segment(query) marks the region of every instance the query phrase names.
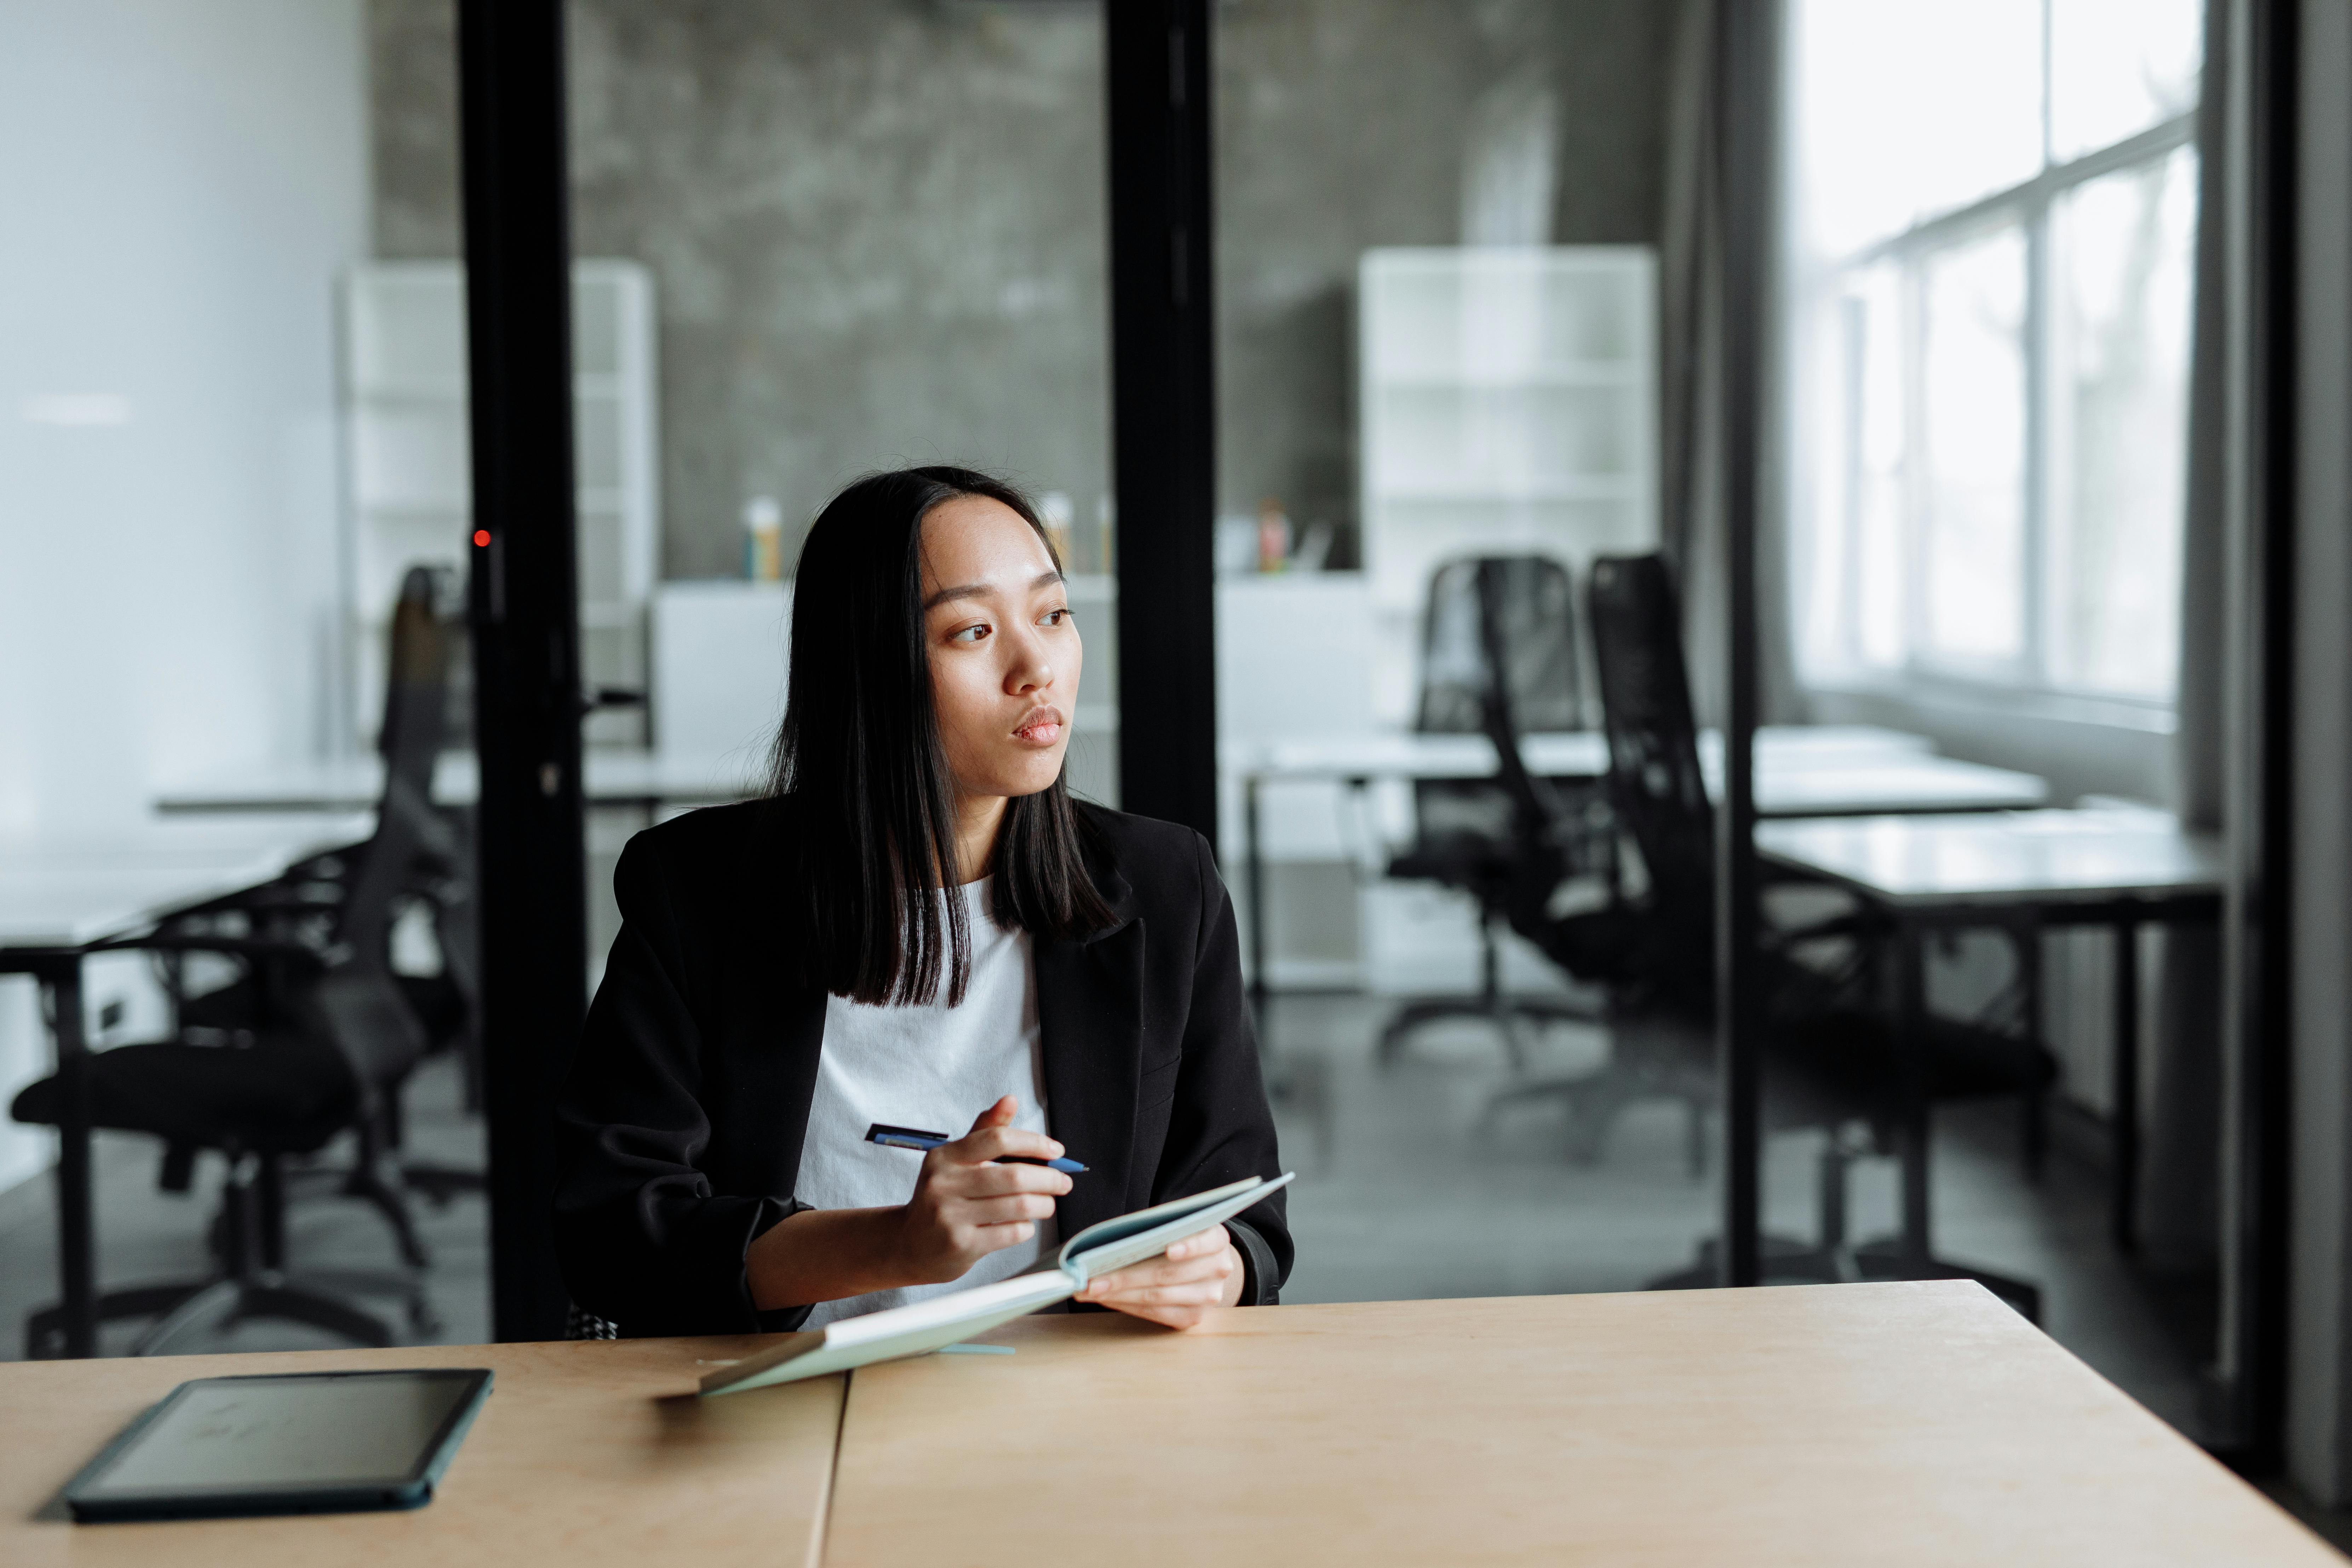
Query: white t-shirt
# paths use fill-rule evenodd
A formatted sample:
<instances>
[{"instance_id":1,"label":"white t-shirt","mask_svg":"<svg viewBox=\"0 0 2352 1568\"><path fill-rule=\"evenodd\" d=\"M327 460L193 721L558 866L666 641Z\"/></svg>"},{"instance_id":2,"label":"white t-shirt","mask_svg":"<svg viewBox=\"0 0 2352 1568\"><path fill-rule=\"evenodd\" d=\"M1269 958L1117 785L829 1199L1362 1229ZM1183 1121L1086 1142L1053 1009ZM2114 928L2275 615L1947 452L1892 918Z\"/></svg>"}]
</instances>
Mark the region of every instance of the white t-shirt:
<instances>
[{"instance_id":1,"label":"white t-shirt","mask_svg":"<svg viewBox=\"0 0 2352 1568\"><path fill-rule=\"evenodd\" d=\"M944 975L937 1001L919 1006L867 1005L835 995L828 997L819 1068L793 1195L821 1210L904 1205L911 1196L923 1155L916 1151L876 1145L864 1141L875 1122L962 1136L982 1111L1008 1093L1021 1102L1014 1126L1042 1131L1047 1130L1031 939L1026 931L999 927L989 913L990 879L983 879L948 895L965 898L971 942L970 980L962 1004L950 1008ZM1025 1272L1059 1245L1055 1222L1048 1216L1030 1241L989 1254L957 1281L874 1292L815 1306L803 1326L808 1328Z\"/></svg>"}]
</instances>

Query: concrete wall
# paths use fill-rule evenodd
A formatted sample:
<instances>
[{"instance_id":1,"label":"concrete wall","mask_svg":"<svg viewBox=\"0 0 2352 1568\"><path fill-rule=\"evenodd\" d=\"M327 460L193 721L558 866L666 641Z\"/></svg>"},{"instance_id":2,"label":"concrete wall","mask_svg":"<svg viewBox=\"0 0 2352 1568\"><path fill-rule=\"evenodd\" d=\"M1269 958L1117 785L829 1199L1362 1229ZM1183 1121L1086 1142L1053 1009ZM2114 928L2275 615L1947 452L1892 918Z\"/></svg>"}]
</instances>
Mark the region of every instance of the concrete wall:
<instances>
[{"instance_id":1,"label":"concrete wall","mask_svg":"<svg viewBox=\"0 0 2352 1568\"><path fill-rule=\"evenodd\" d=\"M1279 499L1297 524L1355 521L1354 278L1360 251L1378 245L1451 245L1465 240L1466 190L1496 119L1517 106L1546 103L1551 134L1549 233L1515 236L1559 243L1656 243L1663 200L1665 66L1677 7L1656 0L1230 0L1216 10L1221 508L1253 514L1263 498Z\"/></svg>"},{"instance_id":2,"label":"concrete wall","mask_svg":"<svg viewBox=\"0 0 2352 1568\"><path fill-rule=\"evenodd\" d=\"M647 261L662 295L665 575L734 573L744 499L776 494L795 528L845 478L866 467L910 459L971 458L1072 496L1083 535L1107 484L1107 342L1099 10L1087 4L971 0L573 0L570 10L576 250ZM1465 171L1501 111L1539 100L1550 130L1551 237L1565 242L1654 240L1658 228L1664 63L1673 8L1645 0L1230 0L1217 8L1223 506L1241 510L1276 496L1298 521L1353 521L1351 285L1358 252L1370 244L1452 243L1462 236ZM383 256L451 256L458 250L450 0L370 0L375 94L376 245Z\"/></svg>"},{"instance_id":3,"label":"concrete wall","mask_svg":"<svg viewBox=\"0 0 2352 1568\"><path fill-rule=\"evenodd\" d=\"M316 754L330 731L339 592L332 288L339 268L365 252L367 142L360 0L0 0L0 188L7 191L7 244L0 247L0 831L103 837L145 819L154 789L178 774ZM24 981L0 984L0 1104L48 1066L49 1050ZM0 1121L0 1187L46 1163L46 1141Z\"/></svg>"}]
</instances>

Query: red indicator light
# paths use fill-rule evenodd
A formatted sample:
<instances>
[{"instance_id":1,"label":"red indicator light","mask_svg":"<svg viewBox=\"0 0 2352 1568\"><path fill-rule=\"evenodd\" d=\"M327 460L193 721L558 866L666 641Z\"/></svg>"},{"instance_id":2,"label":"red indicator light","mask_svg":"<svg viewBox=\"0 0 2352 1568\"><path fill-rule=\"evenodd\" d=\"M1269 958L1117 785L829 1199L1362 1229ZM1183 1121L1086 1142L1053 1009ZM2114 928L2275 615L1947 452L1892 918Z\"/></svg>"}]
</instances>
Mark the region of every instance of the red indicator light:
<instances>
[{"instance_id":1,"label":"red indicator light","mask_svg":"<svg viewBox=\"0 0 2352 1568\"><path fill-rule=\"evenodd\" d=\"M477 530L472 536L474 544L478 547L487 547L490 541L491 535L488 530Z\"/></svg>"}]
</instances>

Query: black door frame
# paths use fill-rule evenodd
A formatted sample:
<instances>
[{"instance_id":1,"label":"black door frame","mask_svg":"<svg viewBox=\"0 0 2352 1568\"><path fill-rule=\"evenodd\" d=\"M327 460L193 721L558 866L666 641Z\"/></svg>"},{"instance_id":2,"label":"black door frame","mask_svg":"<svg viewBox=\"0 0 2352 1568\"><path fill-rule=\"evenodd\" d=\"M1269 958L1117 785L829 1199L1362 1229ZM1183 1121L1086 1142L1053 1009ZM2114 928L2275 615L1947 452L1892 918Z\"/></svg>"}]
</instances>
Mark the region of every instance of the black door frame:
<instances>
[{"instance_id":1,"label":"black door frame","mask_svg":"<svg viewBox=\"0 0 2352 1568\"><path fill-rule=\"evenodd\" d=\"M1753 743L1760 703L1757 567L1769 313L1774 304L1779 78L1783 8L1773 0L1752 4L1729 0L1715 7L1711 73L1721 100L1712 129L1724 228L1722 313L1723 571L1727 616L1723 783L1717 812L1717 1073L1723 1101L1720 1279L1727 1286L1754 1286L1762 1281L1761 1215L1760 874L1754 841Z\"/></svg>"},{"instance_id":2,"label":"black door frame","mask_svg":"<svg viewBox=\"0 0 2352 1568\"><path fill-rule=\"evenodd\" d=\"M1118 750L1122 809L1192 826L1215 845L1218 836L1215 606L1213 542L1216 477L1210 5L1207 0L1104 0L1111 335L1112 433L1120 643Z\"/></svg>"},{"instance_id":3,"label":"black door frame","mask_svg":"<svg viewBox=\"0 0 2352 1568\"><path fill-rule=\"evenodd\" d=\"M490 1262L494 1336L501 1342L559 1338L568 1305L556 1268L551 1224L554 1161L551 1100L585 1014L587 945L574 510L568 172L565 151L562 0L459 0L458 30L474 518L469 597L476 749L480 774L478 825L485 1105L489 1152Z\"/></svg>"}]
</instances>

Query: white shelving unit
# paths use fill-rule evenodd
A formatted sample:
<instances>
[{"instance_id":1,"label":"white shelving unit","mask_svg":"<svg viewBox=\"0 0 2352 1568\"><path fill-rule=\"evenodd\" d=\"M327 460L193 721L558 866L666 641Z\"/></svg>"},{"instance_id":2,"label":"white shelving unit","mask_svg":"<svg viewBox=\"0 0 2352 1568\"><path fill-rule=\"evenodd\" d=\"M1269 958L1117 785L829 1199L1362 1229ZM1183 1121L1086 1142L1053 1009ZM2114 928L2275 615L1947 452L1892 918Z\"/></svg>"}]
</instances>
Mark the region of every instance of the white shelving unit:
<instances>
[{"instance_id":1,"label":"white shelving unit","mask_svg":"<svg viewBox=\"0 0 2352 1568\"><path fill-rule=\"evenodd\" d=\"M1440 562L1472 553L1527 552L1552 554L1580 572L1595 553L1647 551L1657 543L1655 256L1647 247L1388 247L1366 251L1359 263L1360 511L1370 605L1381 631L1375 638L1374 707L1381 722L1402 725L1413 708L1417 621L1431 574Z\"/></svg>"},{"instance_id":2,"label":"white shelving unit","mask_svg":"<svg viewBox=\"0 0 2352 1568\"><path fill-rule=\"evenodd\" d=\"M343 289L343 387L350 495L345 616L355 746L368 746L380 719L386 615L406 568L420 563L450 568L462 582L471 510L464 276L457 262L367 263L347 273ZM583 680L590 686L647 687L646 615L655 580L659 533L656 331L652 279L646 268L626 260L588 259L574 263L572 296L576 495ZM645 719L635 711L593 714L585 731L591 742L643 742Z\"/></svg>"}]
</instances>

